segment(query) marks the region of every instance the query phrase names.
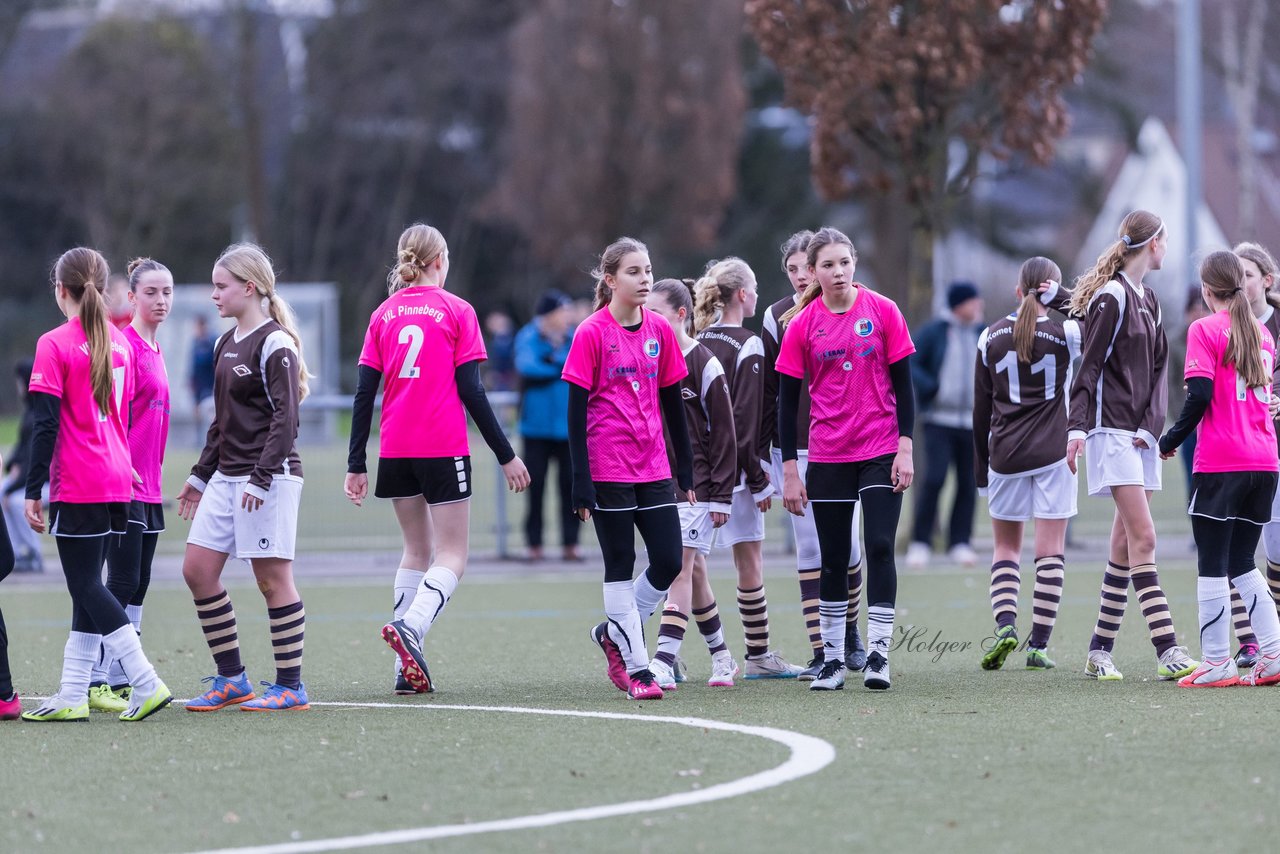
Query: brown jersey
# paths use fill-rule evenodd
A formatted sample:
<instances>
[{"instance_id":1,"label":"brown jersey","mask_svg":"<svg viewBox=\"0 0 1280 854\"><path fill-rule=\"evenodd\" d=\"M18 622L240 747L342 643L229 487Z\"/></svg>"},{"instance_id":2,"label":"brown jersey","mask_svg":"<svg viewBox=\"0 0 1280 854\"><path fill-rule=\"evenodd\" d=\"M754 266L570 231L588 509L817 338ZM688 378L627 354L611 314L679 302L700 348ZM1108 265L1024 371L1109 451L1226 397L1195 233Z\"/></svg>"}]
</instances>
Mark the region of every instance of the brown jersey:
<instances>
[{"instance_id":1,"label":"brown jersey","mask_svg":"<svg viewBox=\"0 0 1280 854\"><path fill-rule=\"evenodd\" d=\"M779 386L779 378L776 367L784 329L780 321L782 315L796 304L796 297L788 296L771 305L764 315L761 337L764 349L764 355L762 371L764 375L760 433L760 456L767 461L770 457L770 448L777 442L777 426ZM807 378L801 382L801 387L797 418L797 450L807 450L810 419L811 401Z\"/></svg>"},{"instance_id":2,"label":"brown jersey","mask_svg":"<svg viewBox=\"0 0 1280 854\"><path fill-rule=\"evenodd\" d=\"M1015 350L1013 330L1017 315L1010 315L989 326L979 337L975 369L975 403L973 419L976 473L979 486L986 486L989 470L1004 475L1032 473L1063 461L1067 437L1067 393L1071 387L1073 361L1080 356L1082 343L1080 325L1071 319L1063 322L1047 317L1038 318L1030 362L1022 363Z\"/></svg>"},{"instance_id":3,"label":"brown jersey","mask_svg":"<svg viewBox=\"0 0 1280 854\"><path fill-rule=\"evenodd\" d=\"M731 398L722 365L706 346L696 343L684 355L688 373L680 384L686 423L689 432L693 454L694 491L699 502L710 502L712 512L730 512L733 491L738 482L737 449ZM674 443L668 441L668 455L674 472ZM677 489L677 501L685 501L685 496Z\"/></svg>"},{"instance_id":4,"label":"brown jersey","mask_svg":"<svg viewBox=\"0 0 1280 854\"><path fill-rule=\"evenodd\" d=\"M737 463L740 476L751 493L759 499L772 493L770 482L761 465L759 446L760 413L763 402L763 345L759 336L742 326L717 324L706 328L697 335L698 341L707 347L722 365L732 401L737 448Z\"/></svg>"},{"instance_id":5,"label":"brown jersey","mask_svg":"<svg viewBox=\"0 0 1280 854\"><path fill-rule=\"evenodd\" d=\"M298 353L293 339L275 320L268 320L240 340L235 339L235 328L222 335L215 347L214 393L215 417L209 429L205 446L191 474L206 484L215 471L232 478L248 477L251 484L265 491L270 488L272 476L283 475L302 478L302 468L296 445L299 422L300 375Z\"/></svg>"},{"instance_id":6,"label":"brown jersey","mask_svg":"<svg viewBox=\"0 0 1280 854\"><path fill-rule=\"evenodd\" d=\"M1121 272L1117 279L1107 283L1092 298L1082 323L1084 335L1082 358L1070 394L1069 429L1075 439L1097 432L1119 433L1143 439L1152 449L1164 428L1168 401L1167 374L1168 346L1163 327L1159 300L1153 288L1132 284Z\"/></svg>"}]
</instances>

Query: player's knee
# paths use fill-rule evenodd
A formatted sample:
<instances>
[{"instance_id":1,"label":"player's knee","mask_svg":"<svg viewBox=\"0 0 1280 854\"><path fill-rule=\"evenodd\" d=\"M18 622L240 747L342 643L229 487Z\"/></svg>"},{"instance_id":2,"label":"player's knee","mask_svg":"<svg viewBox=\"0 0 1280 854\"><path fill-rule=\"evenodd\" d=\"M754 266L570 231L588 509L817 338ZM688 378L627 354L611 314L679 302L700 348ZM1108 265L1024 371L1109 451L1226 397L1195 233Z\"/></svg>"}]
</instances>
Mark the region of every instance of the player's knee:
<instances>
[{"instance_id":1,"label":"player's knee","mask_svg":"<svg viewBox=\"0 0 1280 854\"><path fill-rule=\"evenodd\" d=\"M257 587L264 596L269 596L272 592L274 588L271 579L265 578L257 578Z\"/></svg>"}]
</instances>

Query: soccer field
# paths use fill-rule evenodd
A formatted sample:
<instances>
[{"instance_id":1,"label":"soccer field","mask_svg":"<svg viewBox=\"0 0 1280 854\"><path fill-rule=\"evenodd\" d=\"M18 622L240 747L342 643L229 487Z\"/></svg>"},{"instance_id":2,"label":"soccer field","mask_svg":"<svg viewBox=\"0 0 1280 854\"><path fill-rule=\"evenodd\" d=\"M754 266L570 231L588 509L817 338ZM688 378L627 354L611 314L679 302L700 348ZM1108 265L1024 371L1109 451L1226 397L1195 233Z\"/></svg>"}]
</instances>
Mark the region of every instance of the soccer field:
<instances>
[{"instance_id":1,"label":"soccer field","mask_svg":"<svg viewBox=\"0 0 1280 854\"><path fill-rule=\"evenodd\" d=\"M705 687L709 659L695 631L685 642L693 680L660 702L631 703L606 680L602 655L586 638L601 609L599 580L580 574L479 574L465 581L425 644L439 693L403 699L390 695L392 656L377 635L389 606L389 580L302 584L309 617L304 677L314 710L273 716L228 711L196 716L175 706L136 726L96 713L88 725L2 723L0 851L70 851L107 841L138 852L185 852L284 843L271 851L364 850L387 835L313 848L299 847L310 841L422 828L446 838L413 844L417 850L831 850L836 846L902 851L1018 851L1042 845L1057 851L1132 851L1157 839L1165 850L1264 850L1274 836L1278 753L1268 735L1278 695L1268 688L1192 692L1155 679L1155 660L1133 604L1115 653L1125 681L1098 685L1079 672L1096 610L1097 566L1068 566L1063 610L1049 652L1060 664L1055 672L1026 672L1016 654L1001 673L978 669L982 643L991 632L985 569L902 575L899 643L892 654L893 689L873 694L852 679L843 693L811 693L799 682L741 682L732 690ZM3 591L17 688L26 697L54 691L67 626L65 591L55 586L7 585ZM177 697L192 696L211 666L184 589L156 588L146 607L143 642ZM807 655L792 575L776 572L768 577L775 647L796 660ZM266 619L256 589L232 586L249 676L271 678ZM1195 651L1194 571L1186 561L1162 568L1181 639ZM727 567L714 568L727 634L740 658L741 639ZM686 717L804 734L789 745L756 734L683 722ZM632 714L644 720L534 715L496 710L509 707ZM621 804L613 817L574 821L573 810ZM464 825L541 815L547 827L517 820L473 834Z\"/></svg>"}]
</instances>

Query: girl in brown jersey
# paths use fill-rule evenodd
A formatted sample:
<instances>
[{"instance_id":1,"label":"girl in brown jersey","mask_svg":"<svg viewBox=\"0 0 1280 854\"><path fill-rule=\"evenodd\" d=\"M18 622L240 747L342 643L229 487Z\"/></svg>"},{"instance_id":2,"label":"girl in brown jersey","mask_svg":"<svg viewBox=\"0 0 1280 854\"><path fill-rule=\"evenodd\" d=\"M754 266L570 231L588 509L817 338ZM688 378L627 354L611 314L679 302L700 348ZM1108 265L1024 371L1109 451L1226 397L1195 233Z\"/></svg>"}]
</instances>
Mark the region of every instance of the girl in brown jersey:
<instances>
[{"instance_id":1,"label":"girl in brown jersey","mask_svg":"<svg viewBox=\"0 0 1280 854\"><path fill-rule=\"evenodd\" d=\"M1151 494L1162 487L1156 437L1163 429L1167 406L1167 346L1157 294L1142 282L1147 273L1161 268L1168 240L1164 222L1151 212L1136 210L1125 216L1116 239L1078 280L1069 301L1070 314L1083 320L1085 332L1081 364L1072 386L1066 460L1074 473L1080 454L1085 454L1089 495L1113 497L1116 507L1111 536L1109 564L1102 583L1100 612L1090 645L1085 674L1103 681L1124 678L1111 659L1111 651L1126 608L1130 582L1136 591L1158 660L1157 676L1167 681L1193 672L1198 664L1177 644L1173 621L1155 564L1155 528L1149 505Z\"/></svg>"}]
</instances>

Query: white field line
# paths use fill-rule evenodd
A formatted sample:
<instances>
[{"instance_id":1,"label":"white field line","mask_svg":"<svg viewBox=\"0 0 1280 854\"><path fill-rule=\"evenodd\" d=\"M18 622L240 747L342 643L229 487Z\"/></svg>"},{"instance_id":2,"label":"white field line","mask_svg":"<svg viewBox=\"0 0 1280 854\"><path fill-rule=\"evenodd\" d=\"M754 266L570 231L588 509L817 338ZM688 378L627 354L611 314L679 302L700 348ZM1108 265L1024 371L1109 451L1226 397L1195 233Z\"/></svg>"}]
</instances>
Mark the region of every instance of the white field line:
<instances>
[{"instance_id":1,"label":"white field line","mask_svg":"<svg viewBox=\"0 0 1280 854\"><path fill-rule=\"evenodd\" d=\"M390 845L503 831L521 830L665 810L722 800L771 788L818 772L834 760L837 751L829 742L815 737L773 727L749 726L693 717L675 717L607 712L471 705L411 705L384 703L312 702L315 706L412 710L454 710L664 723L700 729L725 731L767 739L784 745L790 749L790 757L778 766L746 777L701 789L653 798L489 821L383 831L351 836L205 851L198 854L298 854Z\"/></svg>"}]
</instances>

